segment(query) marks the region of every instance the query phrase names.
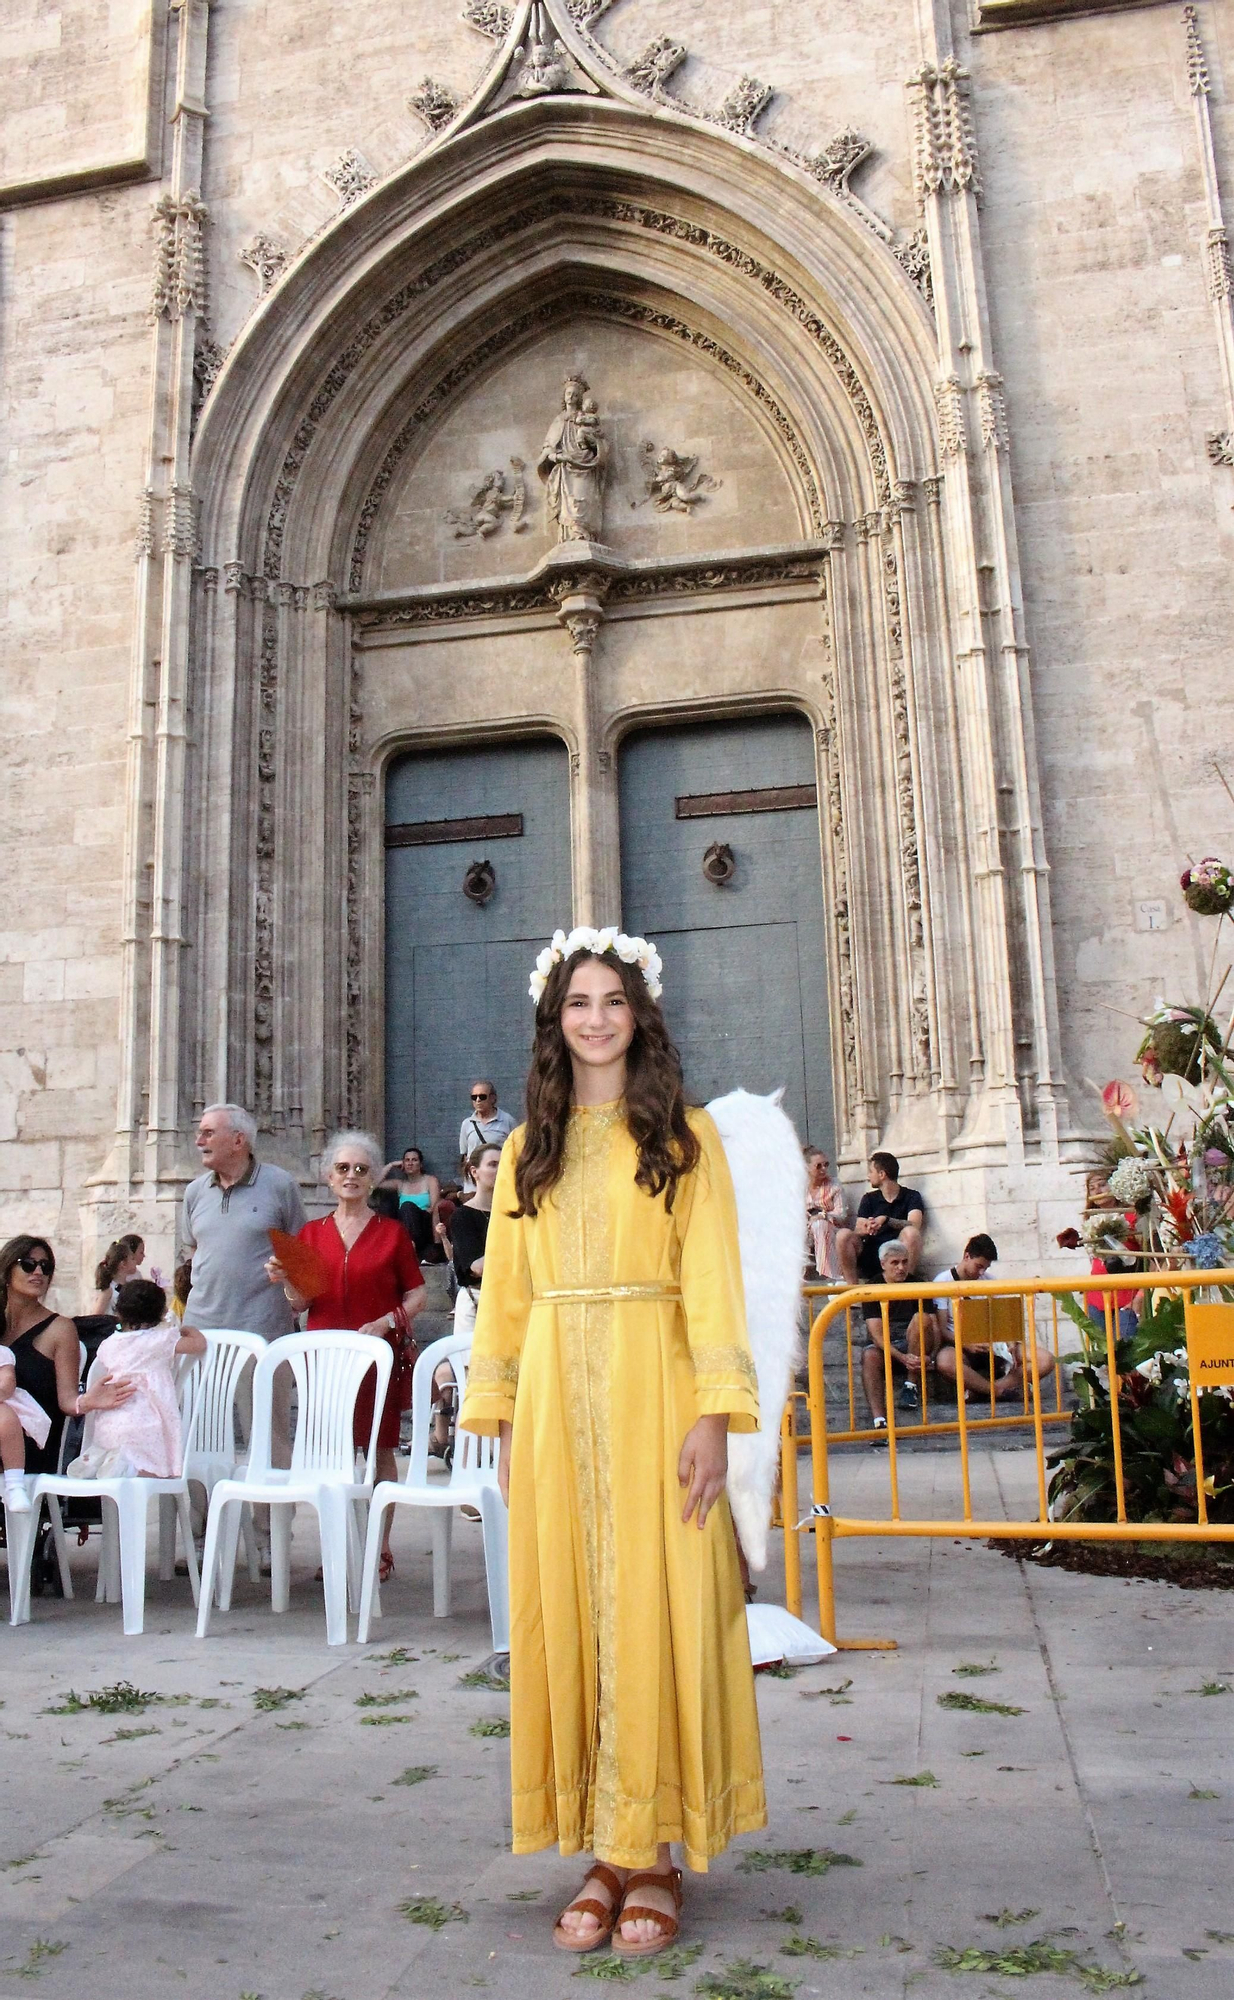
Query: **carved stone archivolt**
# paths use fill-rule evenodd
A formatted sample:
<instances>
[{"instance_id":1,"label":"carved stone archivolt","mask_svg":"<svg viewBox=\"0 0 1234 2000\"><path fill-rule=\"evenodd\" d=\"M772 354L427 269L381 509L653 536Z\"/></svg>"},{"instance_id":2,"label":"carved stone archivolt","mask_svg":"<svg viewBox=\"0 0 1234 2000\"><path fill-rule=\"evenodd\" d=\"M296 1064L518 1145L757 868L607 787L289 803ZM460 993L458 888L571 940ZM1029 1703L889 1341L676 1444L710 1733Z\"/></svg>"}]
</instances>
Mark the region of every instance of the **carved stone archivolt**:
<instances>
[{"instance_id":1,"label":"carved stone archivolt","mask_svg":"<svg viewBox=\"0 0 1234 2000\"><path fill-rule=\"evenodd\" d=\"M365 557L383 501L406 453L453 396L486 365L534 331L576 313L609 319L670 336L718 365L753 398L773 426L796 469L815 532L822 533L825 514L813 467L793 422L771 391L746 363L702 329L690 326L676 315L622 295L589 293L565 294L519 314L481 341L471 354L456 362L420 401L394 437L360 511L349 570L349 588L354 594L363 590Z\"/></svg>"},{"instance_id":2,"label":"carved stone archivolt","mask_svg":"<svg viewBox=\"0 0 1234 2000\"><path fill-rule=\"evenodd\" d=\"M876 491L883 500L889 493L887 452L875 414L860 377L819 313L776 272L717 233L665 211L608 197L560 194L522 208L430 264L386 303L334 362L297 429L276 488L267 526L267 558L278 571L283 518L318 425L362 356L418 301L476 256L555 216L593 217L638 228L697 247L753 280L818 346L829 361L851 405L866 442ZM362 509L352 558L350 588L362 589L364 555L378 509L397 464L428 418L496 353L569 308L549 301L516 317L479 344L465 360L452 366L401 427ZM748 389L770 414L795 461L807 493L813 527L820 533L826 517L809 459L790 419L748 366L710 336L637 300L615 300L608 309L628 320L674 333L714 360ZM574 309L592 309L604 295L588 294L575 301Z\"/></svg>"}]
</instances>

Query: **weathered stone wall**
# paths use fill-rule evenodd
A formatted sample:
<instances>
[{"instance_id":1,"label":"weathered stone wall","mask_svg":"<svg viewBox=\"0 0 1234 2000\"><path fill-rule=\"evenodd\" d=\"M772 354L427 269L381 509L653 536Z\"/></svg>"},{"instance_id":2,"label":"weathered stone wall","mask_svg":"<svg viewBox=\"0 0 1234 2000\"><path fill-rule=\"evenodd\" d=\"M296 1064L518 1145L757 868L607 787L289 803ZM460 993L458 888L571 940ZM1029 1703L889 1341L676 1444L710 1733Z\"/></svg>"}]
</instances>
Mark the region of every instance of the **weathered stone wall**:
<instances>
[{"instance_id":1,"label":"weathered stone wall","mask_svg":"<svg viewBox=\"0 0 1234 2000\"><path fill-rule=\"evenodd\" d=\"M959 54L969 68L983 188L981 234L996 368L1002 373L1053 910L1060 1030L1073 1128L1097 1129L1086 1080L1128 1070L1135 1016L1160 992L1198 992L1206 977L1212 927L1182 911L1175 880L1188 855L1234 850L1234 809L1212 767L1227 745L1234 469L1211 461L1205 440L1232 424L1204 248L1209 215L1180 8L1168 3L967 38L968 7L952 0ZM32 1225L54 1232L71 1280L81 1200L108 1157L115 1120L128 737L134 723L154 737L149 702L130 716L130 661L135 649L133 563L150 428L153 180L12 206L1 220L0 373L5 445L0 477L5 646L0 958L0 1232ZM209 210L210 338L226 350L259 303L260 277L239 255L264 236L266 268L296 254L339 211L340 193L322 176L354 148L359 173L390 174L429 141L406 98L426 73L465 99L495 50L449 6L379 0L362 11L237 0L210 12L202 193ZM665 34L689 49L669 88L687 104L713 111L745 74L776 87L759 133L809 154L852 125L874 146L853 189L903 237L917 225L907 79L927 54L915 4L856 10L845 0L803 0L721 9L708 0L617 0L592 30L623 64ZM122 176L143 151L161 172L171 156L176 12L171 13L160 145L148 144L147 98L163 93L164 33L148 34L143 10L119 5L89 43L84 6L11 11L4 26L3 176L10 189L39 176ZM971 1190L953 1178L947 1207L1001 1218L1027 1244L1061 1225L1057 1180L1028 1215L1022 1181L975 1171ZM1234 204L1234 141L1221 58L1234 18L1229 0L1201 0L1217 171ZM106 1235L129 1211L109 1198L85 1226Z\"/></svg>"}]
</instances>

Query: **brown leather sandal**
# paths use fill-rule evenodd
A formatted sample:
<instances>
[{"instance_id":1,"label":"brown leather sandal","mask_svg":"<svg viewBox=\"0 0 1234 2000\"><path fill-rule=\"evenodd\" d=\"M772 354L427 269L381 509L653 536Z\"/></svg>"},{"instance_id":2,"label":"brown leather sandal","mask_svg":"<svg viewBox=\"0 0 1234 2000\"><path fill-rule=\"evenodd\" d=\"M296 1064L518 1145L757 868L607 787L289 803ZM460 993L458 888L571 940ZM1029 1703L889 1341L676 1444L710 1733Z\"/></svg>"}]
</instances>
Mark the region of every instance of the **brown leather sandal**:
<instances>
[{"instance_id":1,"label":"brown leather sandal","mask_svg":"<svg viewBox=\"0 0 1234 2000\"><path fill-rule=\"evenodd\" d=\"M639 1958L657 1954L673 1944L679 1935L680 1925L678 1920L683 1901L682 1871L674 1867L665 1872L648 1870L629 1874L625 1887L625 1897L614 1926L611 1951L624 1958ZM642 1885L666 1890L672 1895L677 1915L671 1916L661 1910L629 1900L631 1893ZM620 1925L628 1920L654 1922L661 1932L656 1938L643 1942L628 1944L620 1936Z\"/></svg>"},{"instance_id":2,"label":"brown leather sandal","mask_svg":"<svg viewBox=\"0 0 1234 2000\"><path fill-rule=\"evenodd\" d=\"M608 1891L612 1901L607 1907L597 1899L580 1893L562 1912L562 1916L571 1912L594 1915L599 1926L595 1932L584 1936L563 1931L559 1919L553 1930L552 1941L557 1949L573 1953L588 1953L606 1943L612 1936L623 1894L623 1885L615 1873L602 1862L596 1862L589 1870L583 1885L584 1891L591 1880L598 1880Z\"/></svg>"}]
</instances>

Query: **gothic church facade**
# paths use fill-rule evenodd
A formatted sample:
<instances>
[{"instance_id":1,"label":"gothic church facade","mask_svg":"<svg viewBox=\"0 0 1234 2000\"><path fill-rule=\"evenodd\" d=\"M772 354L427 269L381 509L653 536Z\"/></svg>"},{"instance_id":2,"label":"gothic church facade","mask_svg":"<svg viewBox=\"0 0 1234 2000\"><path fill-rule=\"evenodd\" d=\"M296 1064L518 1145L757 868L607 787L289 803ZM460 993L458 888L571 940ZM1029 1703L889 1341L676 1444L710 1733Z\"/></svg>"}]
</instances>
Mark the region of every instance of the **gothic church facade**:
<instances>
[{"instance_id":1,"label":"gothic church facade","mask_svg":"<svg viewBox=\"0 0 1234 2000\"><path fill-rule=\"evenodd\" d=\"M327 1131L354 1122L448 1158L477 1066L516 1104L530 1026L526 973L555 924L619 922L657 937L692 1090L784 1087L797 1124L859 1182L869 1148L889 1145L930 1200L940 1253L986 1226L1018 1268L1040 1267L1101 1136L1095 1083L1129 1069L1138 1018L1159 994L1198 991L1207 937L1176 895L1178 869L1234 837L1222 772L1234 519L1234 301L1223 202L1234 201L1234 138L1222 75L1229 0L1077 7L1064 0L795 0L718 9L702 0L387 0L304 9L284 0L126 0L106 13L72 0L12 17L0 192L0 357L4 394L6 920L0 962L0 1226L48 1230L71 1266L127 1225L169 1262L196 1111L222 1096L251 1104L271 1152L312 1180Z\"/></svg>"}]
</instances>

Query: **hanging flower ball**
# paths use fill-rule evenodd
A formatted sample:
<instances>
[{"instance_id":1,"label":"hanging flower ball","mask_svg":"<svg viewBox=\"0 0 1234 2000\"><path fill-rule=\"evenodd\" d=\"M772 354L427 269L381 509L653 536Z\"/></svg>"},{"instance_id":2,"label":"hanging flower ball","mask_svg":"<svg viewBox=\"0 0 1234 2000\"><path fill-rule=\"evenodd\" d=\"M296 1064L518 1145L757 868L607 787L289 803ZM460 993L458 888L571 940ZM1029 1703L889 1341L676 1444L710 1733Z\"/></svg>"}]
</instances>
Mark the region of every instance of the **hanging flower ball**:
<instances>
[{"instance_id":1,"label":"hanging flower ball","mask_svg":"<svg viewBox=\"0 0 1234 2000\"><path fill-rule=\"evenodd\" d=\"M1189 908L1198 914L1219 916L1227 914L1234 905L1234 872L1215 857L1206 857L1199 863L1185 871L1180 878L1185 900Z\"/></svg>"},{"instance_id":2,"label":"hanging flower ball","mask_svg":"<svg viewBox=\"0 0 1234 2000\"><path fill-rule=\"evenodd\" d=\"M1149 1199L1152 1189L1151 1177L1146 1163L1138 1157L1126 1157L1119 1160L1110 1176L1108 1184L1110 1194L1121 1204L1137 1207Z\"/></svg>"}]
</instances>

